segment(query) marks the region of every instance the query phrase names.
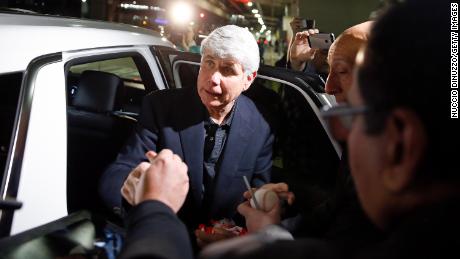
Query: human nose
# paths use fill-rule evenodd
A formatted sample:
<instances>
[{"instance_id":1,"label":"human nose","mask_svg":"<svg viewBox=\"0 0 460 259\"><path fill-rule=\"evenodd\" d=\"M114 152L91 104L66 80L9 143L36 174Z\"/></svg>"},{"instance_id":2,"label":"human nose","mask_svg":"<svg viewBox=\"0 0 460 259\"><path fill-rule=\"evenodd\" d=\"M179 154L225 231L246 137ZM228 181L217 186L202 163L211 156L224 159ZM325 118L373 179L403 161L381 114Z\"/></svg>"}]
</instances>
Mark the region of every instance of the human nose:
<instances>
[{"instance_id":1,"label":"human nose","mask_svg":"<svg viewBox=\"0 0 460 259\"><path fill-rule=\"evenodd\" d=\"M221 77L222 76L219 71L215 70L217 71L212 72L211 77L211 85L214 86L220 85Z\"/></svg>"},{"instance_id":2,"label":"human nose","mask_svg":"<svg viewBox=\"0 0 460 259\"><path fill-rule=\"evenodd\" d=\"M342 88L339 81L337 76L333 73L330 73L326 81L325 88L325 92L328 94L332 95L336 95L342 93Z\"/></svg>"}]
</instances>

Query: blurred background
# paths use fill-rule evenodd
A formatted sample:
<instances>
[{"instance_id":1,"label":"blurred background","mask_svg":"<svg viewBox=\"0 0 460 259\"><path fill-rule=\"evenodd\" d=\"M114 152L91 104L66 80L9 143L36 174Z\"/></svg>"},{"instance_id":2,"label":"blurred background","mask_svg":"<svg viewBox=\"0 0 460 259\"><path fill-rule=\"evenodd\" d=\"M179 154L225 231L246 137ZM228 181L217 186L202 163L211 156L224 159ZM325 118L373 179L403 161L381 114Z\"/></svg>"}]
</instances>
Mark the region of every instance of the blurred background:
<instances>
[{"instance_id":1,"label":"blurred background","mask_svg":"<svg viewBox=\"0 0 460 259\"><path fill-rule=\"evenodd\" d=\"M316 20L316 27L322 32L333 32L336 36L346 28L358 23L370 19L375 11L381 8L384 4L384 0L302 0L221 0L134 0L129 1L123 0L0 0L0 9L20 9L19 11L99 20L136 25L156 31L172 42L181 50L193 52L199 52L199 46L202 39L215 28L227 24L235 24L243 27L247 27L258 41L264 64L272 65L283 56L286 51L288 43L292 35L289 23L294 17L299 17Z\"/></svg>"}]
</instances>

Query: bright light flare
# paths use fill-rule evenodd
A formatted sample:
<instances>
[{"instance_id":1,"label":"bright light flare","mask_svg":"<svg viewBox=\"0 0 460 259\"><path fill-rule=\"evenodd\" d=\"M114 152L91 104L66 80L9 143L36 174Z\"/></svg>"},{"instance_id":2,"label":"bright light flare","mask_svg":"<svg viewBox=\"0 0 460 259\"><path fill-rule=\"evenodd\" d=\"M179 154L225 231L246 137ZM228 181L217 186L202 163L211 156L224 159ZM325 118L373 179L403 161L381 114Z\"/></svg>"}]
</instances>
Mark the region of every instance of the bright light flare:
<instances>
[{"instance_id":1,"label":"bright light flare","mask_svg":"<svg viewBox=\"0 0 460 259\"><path fill-rule=\"evenodd\" d=\"M171 11L171 16L172 20L176 23L183 24L189 23L191 21L193 10L192 6L185 2L177 2L172 6Z\"/></svg>"}]
</instances>

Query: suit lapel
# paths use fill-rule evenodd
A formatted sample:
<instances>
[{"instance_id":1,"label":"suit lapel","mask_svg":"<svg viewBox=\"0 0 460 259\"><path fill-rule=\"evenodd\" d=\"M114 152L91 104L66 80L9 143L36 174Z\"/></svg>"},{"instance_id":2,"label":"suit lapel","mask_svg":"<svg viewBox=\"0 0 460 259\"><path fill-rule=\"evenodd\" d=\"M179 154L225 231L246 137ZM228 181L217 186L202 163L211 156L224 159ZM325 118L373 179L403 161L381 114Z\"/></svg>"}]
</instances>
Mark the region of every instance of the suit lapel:
<instances>
[{"instance_id":1,"label":"suit lapel","mask_svg":"<svg viewBox=\"0 0 460 259\"><path fill-rule=\"evenodd\" d=\"M221 186L227 181L226 177L232 177L233 173L237 171L239 163L246 148L250 142L250 139L254 131L253 127L251 127L251 119L252 113L249 108L246 100L243 96L238 99L235 109L235 112L223 154L221 154L222 160L216 185L216 195L219 190L223 189L218 187Z\"/></svg>"}]
</instances>

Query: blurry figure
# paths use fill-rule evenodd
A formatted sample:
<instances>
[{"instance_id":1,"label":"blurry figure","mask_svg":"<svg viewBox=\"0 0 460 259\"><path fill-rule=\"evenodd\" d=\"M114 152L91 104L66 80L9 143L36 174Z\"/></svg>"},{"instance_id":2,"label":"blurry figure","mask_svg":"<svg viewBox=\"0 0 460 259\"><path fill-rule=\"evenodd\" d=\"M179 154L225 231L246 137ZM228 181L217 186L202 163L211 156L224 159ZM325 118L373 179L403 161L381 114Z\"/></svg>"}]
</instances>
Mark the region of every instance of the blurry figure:
<instances>
[{"instance_id":1,"label":"blurry figure","mask_svg":"<svg viewBox=\"0 0 460 259\"><path fill-rule=\"evenodd\" d=\"M285 52L283 56L278 60L275 63L275 67L277 67L286 68L287 66L287 52Z\"/></svg>"},{"instance_id":2,"label":"blurry figure","mask_svg":"<svg viewBox=\"0 0 460 259\"><path fill-rule=\"evenodd\" d=\"M195 39L195 34L194 30L192 26L188 26L187 30L184 34L182 42L182 45L184 49L184 51L186 51L194 53L200 53L200 46L197 45Z\"/></svg>"},{"instance_id":3,"label":"blurry figure","mask_svg":"<svg viewBox=\"0 0 460 259\"><path fill-rule=\"evenodd\" d=\"M327 78L329 67L327 60L327 50L319 50L310 48L307 39L308 36L320 32L315 28L302 31L302 18L296 17L290 22L290 24L293 35L289 44L287 57L288 61L287 66L297 71L301 71L309 73L314 73L320 75L323 79L323 80Z\"/></svg>"},{"instance_id":4,"label":"blurry figure","mask_svg":"<svg viewBox=\"0 0 460 259\"><path fill-rule=\"evenodd\" d=\"M278 53L276 54L280 53L280 43L278 39L275 40L274 49L275 53Z\"/></svg>"},{"instance_id":5,"label":"blurry figure","mask_svg":"<svg viewBox=\"0 0 460 259\"><path fill-rule=\"evenodd\" d=\"M264 58L265 49L264 44L265 39L263 38L259 38L258 43L257 41L259 50L260 62L262 64L264 64L265 61Z\"/></svg>"},{"instance_id":6,"label":"blurry figure","mask_svg":"<svg viewBox=\"0 0 460 259\"><path fill-rule=\"evenodd\" d=\"M200 53L200 46L197 45L195 39L195 34L194 30L192 26L188 26L185 31L181 32L172 32L170 37L169 39L177 48L178 49L182 51L196 53Z\"/></svg>"}]
</instances>

